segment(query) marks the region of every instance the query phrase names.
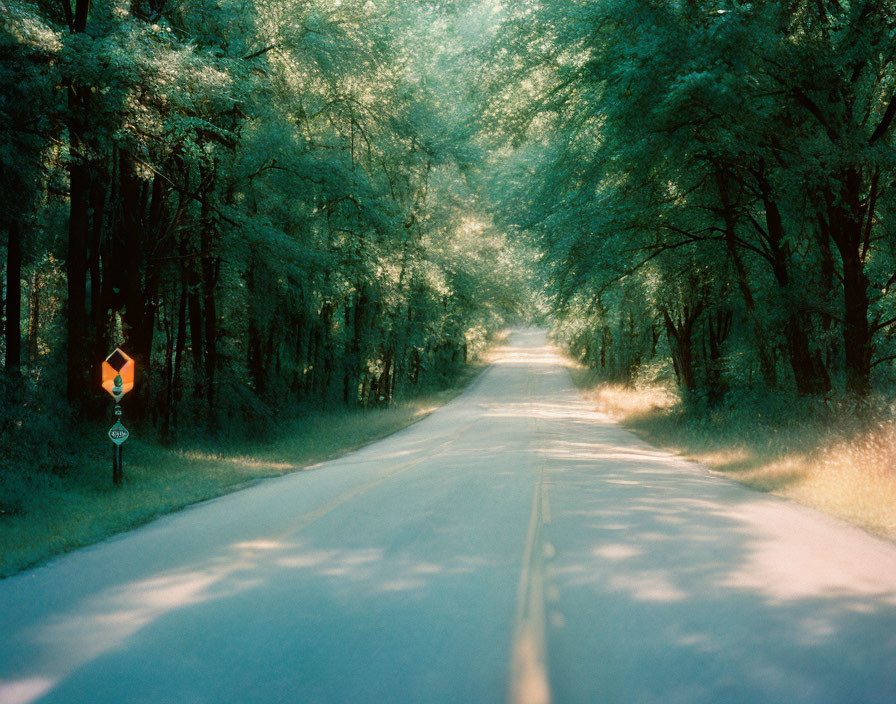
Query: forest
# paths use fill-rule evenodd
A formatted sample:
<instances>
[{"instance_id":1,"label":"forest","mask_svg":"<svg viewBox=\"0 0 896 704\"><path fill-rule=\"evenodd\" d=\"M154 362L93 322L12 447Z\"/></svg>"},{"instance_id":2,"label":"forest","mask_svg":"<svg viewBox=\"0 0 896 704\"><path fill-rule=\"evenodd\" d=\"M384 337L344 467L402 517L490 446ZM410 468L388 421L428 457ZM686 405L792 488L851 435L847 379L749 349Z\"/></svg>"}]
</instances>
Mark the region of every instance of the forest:
<instances>
[{"instance_id":1,"label":"forest","mask_svg":"<svg viewBox=\"0 0 896 704\"><path fill-rule=\"evenodd\" d=\"M502 34L522 38L515 52L499 50L500 62L518 73L528 98L506 114L524 137L507 163L506 176L515 187L515 203L501 212L509 226L535 234L562 336L582 359L608 378L629 384L672 376L683 399L710 407L725 403L726 397L766 393L849 402L854 409L891 402L896 354L896 246L894 211L896 84L896 3L883 1L755 2L607 2L513 4Z\"/></svg>"},{"instance_id":2,"label":"forest","mask_svg":"<svg viewBox=\"0 0 896 704\"><path fill-rule=\"evenodd\" d=\"M105 417L110 401L100 387L100 362L118 345L136 360L137 384L125 403L128 418L151 424L163 438L174 437L186 417L211 427L240 428L297 403L373 407L457 371L504 320L521 314L527 283L486 210L475 182L475 146L467 143L461 76L451 70L461 41L448 27L451 3L298 2L67 1L12 1L2 5L2 189L8 205L4 210L3 433L7 448L32 441L50 425L40 418Z\"/></svg>"},{"instance_id":3,"label":"forest","mask_svg":"<svg viewBox=\"0 0 896 704\"><path fill-rule=\"evenodd\" d=\"M896 3L883 0L513 0L250 0L3 0L0 81L3 319L1 446L12 449L44 441L52 420L107 417L109 401L100 388L99 363L118 345L137 360L138 380L126 413L169 440L187 420L216 428L248 428L300 404L373 408L453 374L496 329L522 322L552 325L557 339L603 378L629 385L667 383L694 408L717 408L757 394L876 409L891 404L896 373L896 140Z\"/></svg>"}]
</instances>

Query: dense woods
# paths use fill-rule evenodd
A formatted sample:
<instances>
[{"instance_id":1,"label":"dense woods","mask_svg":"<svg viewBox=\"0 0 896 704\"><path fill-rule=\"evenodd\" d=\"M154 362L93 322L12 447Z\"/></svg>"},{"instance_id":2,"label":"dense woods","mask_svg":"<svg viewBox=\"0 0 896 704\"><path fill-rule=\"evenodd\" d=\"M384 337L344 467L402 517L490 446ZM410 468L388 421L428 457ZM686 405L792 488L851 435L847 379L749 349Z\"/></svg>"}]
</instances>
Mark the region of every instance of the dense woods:
<instances>
[{"instance_id":1,"label":"dense woods","mask_svg":"<svg viewBox=\"0 0 896 704\"><path fill-rule=\"evenodd\" d=\"M137 359L139 378L128 412L170 437L188 418L217 427L268 419L294 402L372 407L453 372L493 328L531 315L530 278L539 279L562 339L604 377L628 383L674 380L684 399L713 405L746 392L868 399L893 387L896 355L896 240L894 236L896 3L878 0L766 2L491 0L451 2L96 0L14 0L3 3L0 84L3 288L3 431L5 443L24 438L35 416L100 418L108 404L99 390L98 361L119 344Z\"/></svg>"},{"instance_id":2,"label":"dense woods","mask_svg":"<svg viewBox=\"0 0 896 704\"><path fill-rule=\"evenodd\" d=\"M231 2L227 0L12 0L0 6L0 161L2 169L3 334L0 353L4 368L2 434L7 448L48 427L35 418L104 417L110 402L99 386L100 363L118 344L137 360L138 379L125 415L142 418L168 437L186 420L231 428L270 417L293 402L370 407L454 373L503 319L519 315L526 286L472 184L478 161L463 141L462 72L449 71L459 51L448 25L457 8L437 3L381 3L332 0Z\"/></svg>"},{"instance_id":3,"label":"dense woods","mask_svg":"<svg viewBox=\"0 0 896 704\"><path fill-rule=\"evenodd\" d=\"M684 398L716 405L732 390L866 399L893 386L896 350L896 244L894 213L896 85L896 3L881 1L710 2L540 1L511 4L496 47L490 85L505 98L494 110L516 139L501 176L513 202L505 202L501 223L538 238L562 334L580 357L607 377L628 383L674 377Z\"/></svg>"}]
</instances>

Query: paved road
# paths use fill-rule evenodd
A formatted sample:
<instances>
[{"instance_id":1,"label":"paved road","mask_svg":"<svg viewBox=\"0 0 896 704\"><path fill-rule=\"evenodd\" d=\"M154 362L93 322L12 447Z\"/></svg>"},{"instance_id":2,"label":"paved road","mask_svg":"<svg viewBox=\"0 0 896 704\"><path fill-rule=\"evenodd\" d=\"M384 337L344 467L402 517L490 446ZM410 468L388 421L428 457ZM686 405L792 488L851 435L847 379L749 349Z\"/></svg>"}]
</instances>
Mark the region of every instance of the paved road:
<instances>
[{"instance_id":1,"label":"paved road","mask_svg":"<svg viewBox=\"0 0 896 704\"><path fill-rule=\"evenodd\" d=\"M746 490L641 442L590 410L573 390L561 361L538 331L522 331L471 390L422 422L390 438L333 462L203 504L0 583L0 704L35 702L309 703L428 702L543 704L617 702L896 702L896 547L811 511Z\"/></svg>"}]
</instances>

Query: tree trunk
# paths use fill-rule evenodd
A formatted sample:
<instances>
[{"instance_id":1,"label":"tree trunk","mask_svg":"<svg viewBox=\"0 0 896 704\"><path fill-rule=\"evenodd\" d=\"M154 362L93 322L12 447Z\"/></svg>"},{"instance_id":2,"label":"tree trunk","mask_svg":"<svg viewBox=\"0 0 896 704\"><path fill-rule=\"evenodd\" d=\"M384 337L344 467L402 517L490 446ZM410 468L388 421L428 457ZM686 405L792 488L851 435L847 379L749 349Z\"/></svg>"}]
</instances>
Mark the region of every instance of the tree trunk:
<instances>
[{"instance_id":1,"label":"tree trunk","mask_svg":"<svg viewBox=\"0 0 896 704\"><path fill-rule=\"evenodd\" d=\"M158 280L157 266L147 261L153 234L144 216L148 189L137 176L133 157L126 150L119 150L119 197L121 212L115 231L116 246L113 257L106 265L107 275L116 279L120 293L117 307L125 323L126 352L134 358L136 368L134 397L140 400L139 404L133 405L131 413L139 417L154 410L150 404L150 389L152 353L157 308ZM160 199L165 196L155 193Z\"/></svg>"},{"instance_id":2,"label":"tree trunk","mask_svg":"<svg viewBox=\"0 0 896 704\"><path fill-rule=\"evenodd\" d=\"M90 200L91 220L88 264L90 279L90 312L91 324L95 331L105 327L105 312L102 307L101 256L101 248L107 187L106 183L107 175L96 170L90 188Z\"/></svg>"},{"instance_id":3,"label":"tree trunk","mask_svg":"<svg viewBox=\"0 0 896 704\"><path fill-rule=\"evenodd\" d=\"M92 388L100 388L102 377L102 368L98 361L105 358L110 351L108 330L109 324L102 280L102 256L104 213L108 184L108 176L104 170L94 169L91 180L90 191L90 199L91 221L88 250L89 294L89 318L91 361L90 384ZM98 404L95 413L105 411L105 405Z\"/></svg>"},{"instance_id":4,"label":"tree trunk","mask_svg":"<svg viewBox=\"0 0 896 704\"><path fill-rule=\"evenodd\" d=\"M319 383L320 370L319 366L320 346L320 323L319 321L311 326L311 330L309 334L309 351L308 355L309 371L305 378L305 391L306 395L312 396L316 395Z\"/></svg>"},{"instance_id":5,"label":"tree trunk","mask_svg":"<svg viewBox=\"0 0 896 704\"><path fill-rule=\"evenodd\" d=\"M322 308L321 333L321 344L319 352L322 358L321 365L321 376L319 380L320 386L320 396L329 403L331 394L330 392L331 388L332 374L334 369L334 356L332 338L332 322L333 308L330 303L326 303Z\"/></svg>"},{"instance_id":6,"label":"tree trunk","mask_svg":"<svg viewBox=\"0 0 896 704\"><path fill-rule=\"evenodd\" d=\"M683 396L686 398L695 391L693 340L692 339L693 327L705 307L701 301L693 305L684 305L681 316L674 316L667 308L662 308L662 313L672 356L673 364Z\"/></svg>"},{"instance_id":7,"label":"tree trunk","mask_svg":"<svg viewBox=\"0 0 896 704\"><path fill-rule=\"evenodd\" d=\"M411 347L409 369L409 378L412 384L417 385L419 384L422 364L419 352L416 346Z\"/></svg>"},{"instance_id":8,"label":"tree trunk","mask_svg":"<svg viewBox=\"0 0 896 704\"><path fill-rule=\"evenodd\" d=\"M38 355L38 344L40 320L41 298L40 294L43 286L39 272L35 268L32 272L29 284L29 310L28 333L27 362L29 367L33 367L36 363Z\"/></svg>"},{"instance_id":9,"label":"tree trunk","mask_svg":"<svg viewBox=\"0 0 896 704\"><path fill-rule=\"evenodd\" d=\"M736 224L735 213L728 195L727 176L720 170L717 174L717 182L722 203L722 214L725 226L725 238L726 249L735 268L738 287L743 298L752 330L760 363L760 369L766 388L777 389L777 371L773 352L768 343L769 337L762 324L756 309L755 301L745 265L738 249L736 237Z\"/></svg>"},{"instance_id":10,"label":"tree trunk","mask_svg":"<svg viewBox=\"0 0 896 704\"><path fill-rule=\"evenodd\" d=\"M204 317L206 398L210 414L214 408L217 359L217 327L216 292L219 269L219 260L213 255L214 241L214 227L208 207L203 203L201 238L201 264Z\"/></svg>"},{"instance_id":11,"label":"tree trunk","mask_svg":"<svg viewBox=\"0 0 896 704\"><path fill-rule=\"evenodd\" d=\"M868 320L869 301L867 292L869 283L857 250L843 251L844 321L843 335L845 351L846 388L848 392L864 397L871 391L870 378L872 347L871 331Z\"/></svg>"},{"instance_id":12,"label":"tree trunk","mask_svg":"<svg viewBox=\"0 0 896 704\"><path fill-rule=\"evenodd\" d=\"M190 336L190 340L192 355L193 393L194 398L202 398L204 386L203 349L203 329L204 329L199 291L201 286L199 278L194 266L190 266L188 272L188 305Z\"/></svg>"},{"instance_id":13,"label":"tree trunk","mask_svg":"<svg viewBox=\"0 0 896 704\"><path fill-rule=\"evenodd\" d=\"M811 349L808 336L803 318L799 313L792 312L787 327L787 337L790 362L794 375L797 391L801 395L821 395L830 390L831 384L824 362L819 351Z\"/></svg>"},{"instance_id":14,"label":"tree trunk","mask_svg":"<svg viewBox=\"0 0 896 704\"><path fill-rule=\"evenodd\" d=\"M166 314L164 318L165 344L165 396L161 432L161 436L166 443L170 438L171 422L173 409L174 355L174 347L176 342L170 310L166 308Z\"/></svg>"},{"instance_id":15,"label":"tree trunk","mask_svg":"<svg viewBox=\"0 0 896 704\"><path fill-rule=\"evenodd\" d=\"M66 260L67 291L66 362L66 396L70 404L76 407L81 406L87 396L87 361L84 354L86 338L86 302L87 252L89 217L89 167L82 137L87 116L86 93L79 93L73 80L69 78L67 122L70 160L69 171L70 200L67 255ZM77 0L70 27L72 33L83 33L86 29L90 0Z\"/></svg>"},{"instance_id":16,"label":"tree trunk","mask_svg":"<svg viewBox=\"0 0 896 704\"><path fill-rule=\"evenodd\" d=\"M730 333L733 321L733 314L731 310L721 309L708 317L707 326L709 349L706 357L707 393L710 404L718 404L723 398L727 388L723 380L722 369L722 362L723 358L722 347Z\"/></svg>"},{"instance_id":17,"label":"tree trunk","mask_svg":"<svg viewBox=\"0 0 896 704\"><path fill-rule=\"evenodd\" d=\"M344 328L348 336L343 354L343 403L347 406L355 405L352 392L352 386L356 376L358 363L356 354L358 346L357 332L357 305L354 301L355 296L350 294L344 310Z\"/></svg>"},{"instance_id":18,"label":"tree trunk","mask_svg":"<svg viewBox=\"0 0 896 704\"><path fill-rule=\"evenodd\" d=\"M256 392L260 396L264 396L266 385L266 371L264 367L262 348L262 340L263 332L260 326L260 312L258 303L259 293L256 289L256 270L257 266L255 254L251 252L248 270L246 276L246 284L249 302L248 338L247 342L246 357L247 370Z\"/></svg>"},{"instance_id":19,"label":"tree trunk","mask_svg":"<svg viewBox=\"0 0 896 704\"><path fill-rule=\"evenodd\" d=\"M307 364L308 348L310 343L308 329L305 318L304 309L300 307L300 312L296 315L294 323L295 336L294 357L295 370L291 387L294 394L299 394L304 391L305 376Z\"/></svg>"},{"instance_id":20,"label":"tree trunk","mask_svg":"<svg viewBox=\"0 0 896 704\"><path fill-rule=\"evenodd\" d=\"M383 365L383 371L376 383L374 392L376 396L374 399L374 405L384 402L388 405L392 400L391 396L392 380L392 357L390 353L386 353Z\"/></svg>"},{"instance_id":21,"label":"tree trunk","mask_svg":"<svg viewBox=\"0 0 896 704\"><path fill-rule=\"evenodd\" d=\"M87 396L88 363L84 354L85 344L87 340L86 317L87 250L89 215L89 169L85 157L78 153L85 149L78 134L79 125L72 119L69 127L72 156L69 168L70 184L70 205L66 267L67 286L66 395L69 403L80 408ZM74 91L70 89L70 110L77 109Z\"/></svg>"},{"instance_id":22,"label":"tree trunk","mask_svg":"<svg viewBox=\"0 0 896 704\"><path fill-rule=\"evenodd\" d=\"M868 232L870 236L870 223L874 216L873 207L861 205L861 176L857 170L851 169L840 175L841 193L840 198L829 192L825 194L827 206L827 224L830 238L836 245L842 264L844 303L843 330L846 391L864 398L871 390L870 377L872 349L872 331L868 319L870 302L868 294L869 280L865 272L865 262L863 256L867 244L863 239L863 225L865 218L869 219ZM877 182L873 182L869 203L873 203Z\"/></svg>"},{"instance_id":23,"label":"tree trunk","mask_svg":"<svg viewBox=\"0 0 896 704\"><path fill-rule=\"evenodd\" d=\"M799 307L800 301L794 301L790 283L790 249L786 242L783 221L778 205L772 196L771 185L761 176L759 183L766 215L766 226L772 269L780 294L780 298L791 310L785 333L788 345L788 355L797 390L800 395L821 394L826 393L830 388L830 380L819 350L811 350L807 328L810 324L808 317Z\"/></svg>"},{"instance_id":24,"label":"tree trunk","mask_svg":"<svg viewBox=\"0 0 896 704\"><path fill-rule=\"evenodd\" d=\"M5 336L6 349L5 368L7 372L18 375L20 371L21 356L21 288L22 250L22 239L20 223L17 219L13 218L8 227L7 265L6 270L7 285L6 296L6 313Z\"/></svg>"},{"instance_id":25,"label":"tree trunk","mask_svg":"<svg viewBox=\"0 0 896 704\"><path fill-rule=\"evenodd\" d=\"M183 357L186 347L187 299L187 286L185 272L181 269L181 285L178 309L178 324L174 366L172 383L173 387L173 396L171 414L173 427L178 428L178 412L182 396L182 367Z\"/></svg>"}]
</instances>

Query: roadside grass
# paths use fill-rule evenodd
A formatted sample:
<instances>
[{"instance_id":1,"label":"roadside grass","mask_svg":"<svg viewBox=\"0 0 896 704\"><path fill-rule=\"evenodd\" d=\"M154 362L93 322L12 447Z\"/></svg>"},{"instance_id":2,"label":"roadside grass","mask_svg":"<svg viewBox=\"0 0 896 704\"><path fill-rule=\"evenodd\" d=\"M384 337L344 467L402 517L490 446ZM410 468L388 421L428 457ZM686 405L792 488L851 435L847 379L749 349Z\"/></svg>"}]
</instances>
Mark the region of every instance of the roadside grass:
<instances>
[{"instance_id":1,"label":"roadside grass","mask_svg":"<svg viewBox=\"0 0 896 704\"><path fill-rule=\"evenodd\" d=\"M0 460L0 577L5 577L58 555L147 523L158 516L234 491L262 479L299 471L371 443L419 421L461 393L486 366L470 365L447 388L400 401L385 409L306 411L285 422L268 439L244 440L226 436L180 441L177 447L166 448L154 438L143 437L135 431L123 446L124 486L116 490L111 483L111 443L105 436L106 426L84 424L75 429L65 462L44 457L34 464L11 466L8 460Z\"/></svg>"},{"instance_id":2,"label":"roadside grass","mask_svg":"<svg viewBox=\"0 0 896 704\"><path fill-rule=\"evenodd\" d=\"M771 493L844 519L878 536L896 541L896 422L891 413L880 412L861 419L850 408L831 409L820 406L818 402L772 396L743 398L727 402L721 409L685 411L676 395L661 387L635 389L600 382L590 371L577 367L570 370L574 381L596 408L652 444L669 449L756 490Z\"/></svg>"}]
</instances>

